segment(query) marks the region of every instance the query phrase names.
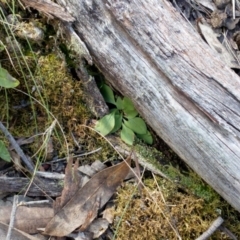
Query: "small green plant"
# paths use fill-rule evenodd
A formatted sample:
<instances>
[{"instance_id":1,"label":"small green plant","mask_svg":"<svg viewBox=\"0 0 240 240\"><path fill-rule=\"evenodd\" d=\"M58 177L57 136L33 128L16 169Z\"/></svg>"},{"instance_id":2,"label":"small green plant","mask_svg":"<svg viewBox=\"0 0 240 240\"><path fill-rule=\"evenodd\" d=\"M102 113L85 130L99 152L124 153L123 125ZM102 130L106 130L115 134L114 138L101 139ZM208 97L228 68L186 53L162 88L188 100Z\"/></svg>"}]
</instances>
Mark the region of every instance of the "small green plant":
<instances>
[{"instance_id":1,"label":"small green plant","mask_svg":"<svg viewBox=\"0 0 240 240\"><path fill-rule=\"evenodd\" d=\"M8 72L8 71L0 66L0 87L9 88L14 88L18 86L19 85L19 81L12 77Z\"/></svg>"},{"instance_id":2,"label":"small green plant","mask_svg":"<svg viewBox=\"0 0 240 240\"><path fill-rule=\"evenodd\" d=\"M95 129L100 132L104 136L117 131L121 129L120 135L122 140L129 145L133 145L134 140L136 135L140 139L149 144L152 144L153 140L151 133L147 130L147 126L142 118L137 115L139 115L132 102L129 98L125 97L122 98L118 96L115 97L113 91L108 85L104 84L101 87L101 92L106 102L115 106L111 109L109 114L100 119L96 124Z\"/></svg>"},{"instance_id":3,"label":"small green plant","mask_svg":"<svg viewBox=\"0 0 240 240\"><path fill-rule=\"evenodd\" d=\"M14 78L10 75L8 71L0 66L0 87L7 88L14 88L18 86L19 85L19 81ZM8 162L12 161L11 160L11 158L10 154L3 141L0 140L0 158Z\"/></svg>"},{"instance_id":4,"label":"small green plant","mask_svg":"<svg viewBox=\"0 0 240 240\"><path fill-rule=\"evenodd\" d=\"M3 141L0 140L0 158L4 160L5 161L9 162L11 161L11 157L10 154Z\"/></svg>"}]
</instances>

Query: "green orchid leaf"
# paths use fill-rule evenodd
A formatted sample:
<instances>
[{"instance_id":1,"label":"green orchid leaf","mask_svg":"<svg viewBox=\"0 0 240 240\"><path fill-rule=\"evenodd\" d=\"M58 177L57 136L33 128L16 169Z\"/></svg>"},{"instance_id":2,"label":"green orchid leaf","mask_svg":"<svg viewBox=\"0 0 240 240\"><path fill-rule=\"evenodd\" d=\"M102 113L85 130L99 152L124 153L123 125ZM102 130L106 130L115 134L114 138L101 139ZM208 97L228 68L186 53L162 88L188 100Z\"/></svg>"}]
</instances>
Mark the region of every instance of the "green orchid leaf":
<instances>
[{"instance_id":1,"label":"green orchid leaf","mask_svg":"<svg viewBox=\"0 0 240 240\"><path fill-rule=\"evenodd\" d=\"M108 85L104 84L103 84L100 90L103 96L105 101L112 104L116 105L114 94L112 90Z\"/></svg>"},{"instance_id":2,"label":"green orchid leaf","mask_svg":"<svg viewBox=\"0 0 240 240\"><path fill-rule=\"evenodd\" d=\"M114 129L115 123L115 113L114 111L109 114L105 116L98 121L97 122L95 128L98 131L104 136L108 134Z\"/></svg>"},{"instance_id":3,"label":"green orchid leaf","mask_svg":"<svg viewBox=\"0 0 240 240\"><path fill-rule=\"evenodd\" d=\"M138 113L136 109L130 110L132 109L128 110L125 110L124 113L125 117L129 119L134 118L138 115Z\"/></svg>"},{"instance_id":4,"label":"green orchid leaf","mask_svg":"<svg viewBox=\"0 0 240 240\"><path fill-rule=\"evenodd\" d=\"M122 129L120 135L122 140L126 143L130 145L133 145L134 140L135 136L134 132L130 129L127 127L126 126L124 123L122 126Z\"/></svg>"},{"instance_id":5,"label":"green orchid leaf","mask_svg":"<svg viewBox=\"0 0 240 240\"><path fill-rule=\"evenodd\" d=\"M153 142L153 138L150 132L148 130L146 134L139 135L141 134L136 134L138 138L143 140L144 142L148 144L152 144Z\"/></svg>"},{"instance_id":6,"label":"green orchid leaf","mask_svg":"<svg viewBox=\"0 0 240 240\"><path fill-rule=\"evenodd\" d=\"M129 128L135 132L135 133L140 134L146 134L147 132L147 128L145 123L143 119L139 117L134 117L136 118L127 119L129 120L124 120L124 124Z\"/></svg>"},{"instance_id":7,"label":"green orchid leaf","mask_svg":"<svg viewBox=\"0 0 240 240\"><path fill-rule=\"evenodd\" d=\"M11 158L10 154L3 141L0 140L0 158L8 162L12 161L11 160Z\"/></svg>"},{"instance_id":8,"label":"green orchid leaf","mask_svg":"<svg viewBox=\"0 0 240 240\"><path fill-rule=\"evenodd\" d=\"M7 70L1 67L0 68L0 86L6 88L14 88L18 86L19 85L19 81L10 75Z\"/></svg>"},{"instance_id":9,"label":"green orchid leaf","mask_svg":"<svg viewBox=\"0 0 240 240\"><path fill-rule=\"evenodd\" d=\"M121 128L122 124L122 114L118 111L116 111L114 117L115 115L115 125L112 131L110 132L113 133L117 131Z\"/></svg>"},{"instance_id":10,"label":"green orchid leaf","mask_svg":"<svg viewBox=\"0 0 240 240\"><path fill-rule=\"evenodd\" d=\"M126 97L124 97L122 103L123 101L122 105L123 103L123 110L124 112L130 110L134 110L135 108L131 100L132 99L130 99Z\"/></svg>"},{"instance_id":11,"label":"green orchid leaf","mask_svg":"<svg viewBox=\"0 0 240 240\"><path fill-rule=\"evenodd\" d=\"M116 107L120 110L124 109L123 108L123 101L121 97L117 97L116 103Z\"/></svg>"}]
</instances>

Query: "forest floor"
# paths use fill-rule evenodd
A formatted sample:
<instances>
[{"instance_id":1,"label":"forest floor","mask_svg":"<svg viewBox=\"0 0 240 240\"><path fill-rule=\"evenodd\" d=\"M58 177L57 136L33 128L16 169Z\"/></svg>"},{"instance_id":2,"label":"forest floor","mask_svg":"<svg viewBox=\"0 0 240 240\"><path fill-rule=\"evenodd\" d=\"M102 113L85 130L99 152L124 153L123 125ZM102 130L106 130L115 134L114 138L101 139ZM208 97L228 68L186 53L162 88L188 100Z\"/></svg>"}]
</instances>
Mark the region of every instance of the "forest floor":
<instances>
[{"instance_id":1,"label":"forest floor","mask_svg":"<svg viewBox=\"0 0 240 240\"><path fill-rule=\"evenodd\" d=\"M209 239L240 239L240 215L210 187L201 179L148 127L153 143L148 145L136 137L131 147L121 140L119 131L109 136L104 136L94 129L99 118L91 108L84 84L75 70L77 62L69 48L68 43L62 36L57 19L50 19L35 9L23 9L18 1L0 1L1 7L0 42L1 47L0 84L0 130L0 239L47 239L53 235L52 239L149 239L197 239L215 223L212 232L208 233ZM215 53L238 73L239 28L238 24L240 13L236 9L234 18L231 2L223 2L215 4L208 2L189 3L184 1L173 1L173 5L196 27L205 40L215 48L225 50ZM95 66L90 66L85 63L88 74L93 76L100 90L103 85L107 85L107 81ZM117 91L112 88L115 101L119 95ZM107 105L111 112L112 104Z\"/></svg>"}]
</instances>

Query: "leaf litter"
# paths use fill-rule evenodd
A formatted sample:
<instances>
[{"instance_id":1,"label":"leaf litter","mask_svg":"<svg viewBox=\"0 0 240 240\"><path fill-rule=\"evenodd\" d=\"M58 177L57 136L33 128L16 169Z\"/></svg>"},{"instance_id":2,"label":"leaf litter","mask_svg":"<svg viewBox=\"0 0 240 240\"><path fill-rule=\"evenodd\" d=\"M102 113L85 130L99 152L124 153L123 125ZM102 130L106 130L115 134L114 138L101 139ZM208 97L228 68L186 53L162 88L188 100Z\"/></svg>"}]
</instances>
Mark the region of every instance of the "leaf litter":
<instances>
[{"instance_id":1,"label":"leaf litter","mask_svg":"<svg viewBox=\"0 0 240 240\"><path fill-rule=\"evenodd\" d=\"M61 196L56 199L53 204L53 207L36 207L18 206L16 215L15 217L14 234L21 234L21 231L30 234L34 234L45 228L44 235L56 236L61 237L69 235L76 230L82 232L86 231L91 232L93 237L99 237L108 227L109 223L107 219L101 218L97 218L98 212L109 200L115 192L129 172L130 168L131 157L130 156L124 161L114 166L105 169L95 174L88 182L83 185L82 175L78 169L78 161L76 161L72 169L73 160L70 158L65 170L64 187ZM12 206L0 206L0 227L5 234L5 225L9 224L10 220L10 214ZM97 168L99 167L99 163L92 164ZM108 219L111 218L108 212ZM32 238L24 238L27 239L35 239L34 237Z\"/></svg>"},{"instance_id":2,"label":"leaf litter","mask_svg":"<svg viewBox=\"0 0 240 240\"><path fill-rule=\"evenodd\" d=\"M45 213L42 218L47 218L47 223L43 224L36 224L38 229L41 225L46 226L49 221L54 221L54 214L59 214L57 213L63 211L63 208L66 208L66 212L68 211L68 207L69 202L74 202L75 193L79 195L80 187L90 178L85 176L78 178L74 172L76 168L75 164L73 172L70 163L67 168L69 167L68 171L70 172L69 176L71 176L69 181L69 185L67 188L67 182L62 193L62 199L56 200L53 208L49 208L45 207L44 213L49 212L50 214L49 219ZM229 7L228 8L225 6L230 4L230 1L225 1L224 6L217 5L218 0L214 2L220 10L219 12L226 13L228 17L221 18L220 13L218 19L218 12L212 14L210 21L207 22L212 25L216 34L213 33L209 34L208 31L205 35L207 39L207 33L211 39L212 38L218 41L221 36L220 35L224 35L221 31L226 27L229 29L226 36L229 41L230 41L232 46L235 44L234 51L238 51L240 45L238 39L238 35L233 35L232 29L237 25L238 19L235 21L231 19L232 14ZM146 200L141 200L140 204L135 207L134 210L135 212L130 216L126 216L126 221L123 221L124 224L126 224L122 233L126 233L126 225L131 231L135 229L137 233L139 232L138 224L133 222L136 220L142 221L139 225L148 224L150 225L145 229L152 229L148 227L153 223L150 220L151 217L156 217L157 219L153 219L154 221L154 231L156 231L157 226L160 227L160 224L155 224L161 221L158 218L159 214L155 212L147 215L149 221L143 221L146 217L144 215L140 218L136 218L137 214L140 212L139 209L148 210L149 204L148 200L148 195L142 198ZM88 195L91 202L92 210L87 213L85 217L87 221L83 222L81 226L77 226L77 228L82 230L86 229L86 231L94 231L90 228L99 220L104 220L104 218L96 218L92 221L93 217L98 215L96 213L101 206L101 195L99 198L98 193L94 195L94 191L92 188L93 195ZM36 208L29 208L31 212L24 210L22 214L17 213L25 224L29 224L35 218L33 212L35 212L39 214L41 210ZM189 18L193 18L193 11L197 12L196 16L199 16L199 13L201 13L201 18L204 10L199 8L196 10L196 6L194 3L190 4L185 2L181 0L183 7L185 8ZM215 5L212 2L199 0L200 1L196 1L199 5L199 6L203 5L205 7L215 11L216 9ZM89 234L88 232L78 232L78 233L75 239L83 239L84 236L88 236L88 239L93 239L93 234ZM173 199L179 199L180 204L184 202L184 199L177 198L176 194L169 196L169 192L165 192L166 200L170 201ZM186 210L187 206L194 206L194 203L185 203L183 207L179 207L179 203L175 209L179 208L183 211ZM95 171L92 171L92 169L86 170L89 167L86 167L83 173L88 176L94 176L91 174L95 174ZM170 208L174 209L175 204L177 203L173 203L169 206L162 206L168 208L167 210L168 212ZM214 42L213 46L217 51L222 48ZM189 217L186 222L189 222L190 216L198 216L191 211L190 210ZM6 215L0 208L0 215L7 217L7 212ZM32 232L36 231L36 225L34 228L35 230L31 230L24 229L27 233L28 231ZM27 215L31 216L31 220L24 220ZM26 207L19 206L19 213L21 208L26 210ZM5 209L8 210L8 216L12 208ZM126 206L126 198L122 201ZM173 219L175 223L180 222L175 219L179 218ZM104 222L99 228L104 228ZM23 239L19 236L13 239ZM128 195L133 192L131 189ZM200 205L201 207L205 204L201 203ZM122 208L120 208L119 212L122 212ZM0 229L5 229L1 225ZM159 230L163 231L166 227L161 229ZM239 17L238 12L235 16ZM203 210L197 210L198 213ZM216 23L215 19L220 22ZM220 32L218 28L218 27L221 27ZM84 205L80 206L80 210L81 209ZM75 209L74 206L70 209ZM43 221L40 217L40 221L44 222ZM124 238L121 239L126 239L126 234ZM206 15L210 16L207 12ZM72 220L68 217L69 221ZM110 219L112 216L110 213ZM141 233L141 239L143 236ZM0 239L4 239L2 236ZM60 113L61 111L57 108ZM224 2L223 0L219 2ZM220 34L218 38L219 31ZM166 186L167 191L169 191ZM137 198L133 200L138 200ZM191 220L192 223L195 222ZM24 238L25 240L29 238ZM202 222L201 226L204 223ZM69 187L70 189L66 189ZM143 201L145 201L143 205ZM98 235L94 235L95 237ZM133 236L135 235L131 235L131 237ZM148 239L150 239L148 235ZM197 227L197 220L196 225ZM218 52L221 53L221 51ZM159 238L159 232L158 235ZM179 2L181 1L176 1ZM190 224L188 227L189 228ZM100 230L95 230L98 231Z\"/></svg>"},{"instance_id":3,"label":"leaf litter","mask_svg":"<svg viewBox=\"0 0 240 240\"><path fill-rule=\"evenodd\" d=\"M84 231L96 217L98 210L104 206L115 192L117 188L122 182L127 175L129 171L129 167L131 159L129 156L127 160L121 163L103 170L94 176L80 189L76 191L72 198L68 201L66 205L61 208L55 215L52 220L48 223L45 229L44 234L52 236L65 236L80 227L81 230Z\"/></svg>"}]
</instances>

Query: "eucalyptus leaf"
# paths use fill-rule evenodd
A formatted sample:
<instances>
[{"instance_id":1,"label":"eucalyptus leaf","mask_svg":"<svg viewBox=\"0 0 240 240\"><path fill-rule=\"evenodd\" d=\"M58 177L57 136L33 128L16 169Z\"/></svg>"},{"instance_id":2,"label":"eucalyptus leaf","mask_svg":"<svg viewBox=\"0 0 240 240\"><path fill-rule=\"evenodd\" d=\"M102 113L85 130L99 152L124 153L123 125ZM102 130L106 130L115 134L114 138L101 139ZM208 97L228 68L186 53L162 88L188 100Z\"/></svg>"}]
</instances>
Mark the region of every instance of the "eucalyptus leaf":
<instances>
[{"instance_id":1,"label":"eucalyptus leaf","mask_svg":"<svg viewBox=\"0 0 240 240\"><path fill-rule=\"evenodd\" d=\"M102 89L100 89L105 101L109 103L111 103L115 105L116 105L114 94L112 90L108 85L104 84L103 84L101 88Z\"/></svg>"},{"instance_id":2,"label":"eucalyptus leaf","mask_svg":"<svg viewBox=\"0 0 240 240\"><path fill-rule=\"evenodd\" d=\"M147 127L143 119L139 117L134 117L136 118L127 119L129 120L124 120L124 124L129 128L135 132L135 133L140 134L146 134L147 132Z\"/></svg>"},{"instance_id":3,"label":"eucalyptus leaf","mask_svg":"<svg viewBox=\"0 0 240 240\"><path fill-rule=\"evenodd\" d=\"M8 162L12 161L11 160L11 158L10 154L3 141L0 140L0 158Z\"/></svg>"},{"instance_id":4,"label":"eucalyptus leaf","mask_svg":"<svg viewBox=\"0 0 240 240\"><path fill-rule=\"evenodd\" d=\"M139 135L141 134L136 134L138 138L143 140L144 142L148 144L152 144L153 142L153 138L150 132L148 130L146 134Z\"/></svg>"},{"instance_id":5,"label":"eucalyptus leaf","mask_svg":"<svg viewBox=\"0 0 240 240\"><path fill-rule=\"evenodd\" d=\"M7 70L1 67L0 68L0 86L6 88L14 88L18 86L19 85L19 81L10 75Z\"/></svg>"},{"instance_id":6,"label":"eucalyptus leaf","mask_svg":"<svg viewBox=\"0 0 240 240\"><path fill-rule=\"evenodd\" d=\"M115 123L115 111L114 111L109 114L105 116L98 121L97 122L95 128L98 131L104 136L108 134L114 129Z\"/></svg>"},{"instance_id":7,"label":"eucalyptus leaf","mask_svg":"<svg viewBox=\"0 0 240 240\"><path fill-rule=\"evenodd\" d=\"M134 140L135 136L134 132L130 129L128 127L127 128L125 124L122 124L122 129L120 135L122 140L126 143L130 145L133 145Z\"/></svg>"}]
</instances>

